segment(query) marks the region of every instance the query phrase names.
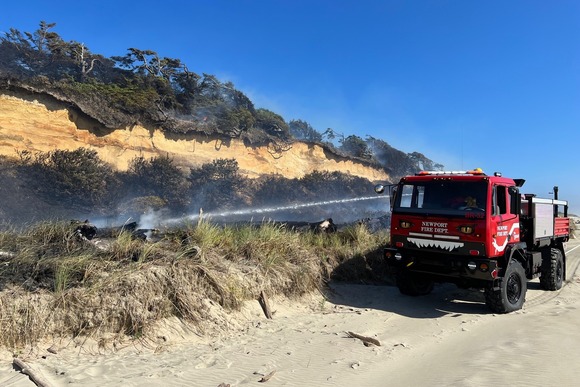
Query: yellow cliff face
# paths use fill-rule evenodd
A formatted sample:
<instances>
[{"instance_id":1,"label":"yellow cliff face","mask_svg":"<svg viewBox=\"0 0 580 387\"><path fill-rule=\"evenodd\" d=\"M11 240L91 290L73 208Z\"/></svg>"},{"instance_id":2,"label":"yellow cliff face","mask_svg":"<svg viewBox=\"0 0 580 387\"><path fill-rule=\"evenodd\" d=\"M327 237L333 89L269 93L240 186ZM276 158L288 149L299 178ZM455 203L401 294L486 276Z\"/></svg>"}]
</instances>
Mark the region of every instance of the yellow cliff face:
<instances>
[{"instance_id":1,"label":"yellow cliff face","mask_svg":"<svg viewBox=\"0 0 580 387\"><path fill-rule=\"evenodd\" d=\"M241 172L250 178L268 174L279 174L288 178L298 178L313 171L337 171L366 178L372 181L388 180L388 175L384 172L359 163L326 154L320 146L303 143L294 143L289 150L277 151L271 147L246 147L242 141L236 139L220 140L202 135L181 135L165 134L159 130L150 131L140 126L108 130L75 109L50 99L39 97L36 101L29 97L21 98L17 95L10 95L0 93L0 155L15 157L18 151L24 150L45 152L57 149L73 150L82 147L96 150L100 158L120 170L127 169L129 162L138 155L147 158L163 155L168 155L174 158L176 164L182 167L197 167L217 159L236 159Z\"/></svg>"}]
</instances>

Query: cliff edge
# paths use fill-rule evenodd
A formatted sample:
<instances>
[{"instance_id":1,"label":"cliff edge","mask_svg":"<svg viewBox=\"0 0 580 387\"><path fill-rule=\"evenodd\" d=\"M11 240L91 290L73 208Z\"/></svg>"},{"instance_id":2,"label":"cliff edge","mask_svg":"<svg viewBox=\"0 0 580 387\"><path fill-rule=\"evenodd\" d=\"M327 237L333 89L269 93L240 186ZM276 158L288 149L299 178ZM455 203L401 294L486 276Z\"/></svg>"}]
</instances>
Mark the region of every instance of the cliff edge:
<instances>
[{"instance_id":1,"label":"cliff edge","mask_svg":"<svg viewBox=\"0 0 580 387\"><path fill-rule=\"evenodd\" d=\"M242 174L251 178L272 174L278 174L288 178L299 178L315 170L332 172L338 171L373 181L382 181L389 180L388 174L384 171L354 160L333 154L319 145L309 143L295 142L284 148L272 146L248 146L238 139L212 137L201 134L190 134L182 135L163 132L159 129L149 130L137 124L126 128L109 129L76 108L47 95L31 94L24 92L0 91L0 155L16 157L18 151L45 152L57 149L72 150L82 147L95 150L101 159L120 170L125 170L133 158L140 156L147 158L163 155L168 155L174 158L176 165L184 168L197 167L217 159L236 159Z\"/></svg>"}]
</instances>

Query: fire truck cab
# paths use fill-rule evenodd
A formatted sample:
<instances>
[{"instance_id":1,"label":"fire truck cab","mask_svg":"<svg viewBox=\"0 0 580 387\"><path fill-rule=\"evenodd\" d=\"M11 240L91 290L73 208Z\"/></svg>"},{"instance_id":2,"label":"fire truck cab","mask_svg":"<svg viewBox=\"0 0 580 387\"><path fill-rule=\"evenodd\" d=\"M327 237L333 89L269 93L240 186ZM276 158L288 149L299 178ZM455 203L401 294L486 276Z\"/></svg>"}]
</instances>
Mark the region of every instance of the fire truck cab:
<instances>
[{"instance_id":1,"label":"fire truck cab","mask_svg":"<svg viewBox=\"0 0 580 387\"><path fill-rule=\"evenodd\" d=\"M520 189L526 180L506 178L497 172L488 177L480 168L468 171L423 171L413 176L402 177L396 185L374 187L377 193L390 192L392 214L389 245L385 249L385 256L401 293L416 296L430 293L435 282L450 282L462 287L484 289L486 303L494 313L507 313L522 308L529 279L540 277L541 286L547 290L560 290L565 276L565 263L564 244L569 238L568 202L557 199L557 187L554 187L554 199L541 199L532 194L521 195Z\"/></svg>"}]
</instances>

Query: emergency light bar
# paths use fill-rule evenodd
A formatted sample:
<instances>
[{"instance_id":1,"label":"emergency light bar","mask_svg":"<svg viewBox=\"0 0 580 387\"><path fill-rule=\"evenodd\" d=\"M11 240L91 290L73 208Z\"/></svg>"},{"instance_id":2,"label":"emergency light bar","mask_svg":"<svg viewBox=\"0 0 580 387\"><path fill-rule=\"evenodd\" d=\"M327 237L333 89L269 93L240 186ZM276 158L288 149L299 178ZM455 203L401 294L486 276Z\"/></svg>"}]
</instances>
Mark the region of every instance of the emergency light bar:
<instances>
[{"instance_id":1,"label":"emergency light bar","mask_svg":"<svg viewBox=\"0 0 580 387\"><path fill-rule=\"evenodd\" d=\"M485 174L481 168L477 168L472 170L466 171L421 171L418 173L416 173L416 176L435 175L485 175Z\"/></svg>"}]
</instances>

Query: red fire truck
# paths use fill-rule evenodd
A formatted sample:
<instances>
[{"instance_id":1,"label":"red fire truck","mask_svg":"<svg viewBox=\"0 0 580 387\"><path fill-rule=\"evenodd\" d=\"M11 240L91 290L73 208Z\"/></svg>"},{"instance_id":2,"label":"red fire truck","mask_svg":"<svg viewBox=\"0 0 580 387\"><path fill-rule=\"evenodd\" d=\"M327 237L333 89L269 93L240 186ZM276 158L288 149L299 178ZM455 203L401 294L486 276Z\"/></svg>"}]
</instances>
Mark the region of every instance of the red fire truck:
<instances>
[{"instance_id":1,"label":"red fire truck","mask_svg":"<svg viewBox=\"0 0 580 387\"><path fill-rule=\"evenodd\" d=\"M402 177L398 183L390 186L376 185L375 190L378 194L389 190L392 214L389 245L385 249L385 256L401 293L416 296L431 293L435 282L455 283L459 287L484 289L486 305L495 313L506 313L522 308L527 290L527 280L539 277L541 287L546 290L557 290L562 287L566 272L564 244L569 238L568 201L558 200L558 188L554 187L554 199L542 199L533 194L521 194L520 189L526 180L506 178L497 172L488 177L480 168L469 171L424 171L412 176Z\"/></svg>"}]
</instances>

